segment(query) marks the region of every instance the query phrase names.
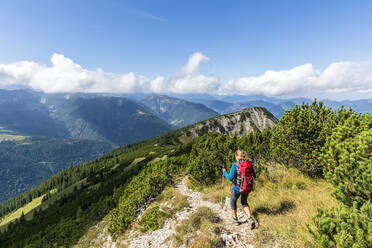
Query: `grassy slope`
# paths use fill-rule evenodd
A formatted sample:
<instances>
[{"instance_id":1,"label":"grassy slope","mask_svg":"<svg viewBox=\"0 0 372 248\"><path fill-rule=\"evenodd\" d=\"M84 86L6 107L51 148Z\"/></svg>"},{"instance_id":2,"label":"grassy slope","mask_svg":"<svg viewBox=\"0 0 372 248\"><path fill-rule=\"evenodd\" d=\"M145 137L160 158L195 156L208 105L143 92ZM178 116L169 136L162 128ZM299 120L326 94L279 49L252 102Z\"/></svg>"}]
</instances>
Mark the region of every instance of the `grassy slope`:
<instances>
[{"instance_id":1,"label":"grassy slope","mask_svg":"<svg viewBox=\"0 0 372 248\"><path fill-rule=\"evenodd\" d=\"M60 192L58 192L54 189L50 191L51 196L48 200L42 201L43 197L48 194L44 194L34 199L22 207L11 212L2 218L0 220L0 231L5 230L8 224L20 218L23 212L25 215L26 220L31 220L35 211L40 209L44 210L48 208L52 204L54 203L65 195L72 193L75 188L79 189L86 183L86 178L68 187Z\"/></svg>"},{"instance_id":2,"label":"grassy slope","mask_svg":"<svg viewBox=\"0 0 372 248\"><path fill-rule=\"evenodd\" d=\"M26 136L17 135L14 131L12 131L8 130L1 126L0 127L0 142L5 141L19 141L24 139L28 137Z\"/></svg>"},{"instance_id":3,"label":"grassy slope","mask_svg":"<svg viewBox=\"0 0 372 248\"><path fill-rule=\"evenodd\" d=\"M260 226L255 232L255 247L272 247L278 245L281 247L312 247L315 245L306 227L306 222L312 226L312 217L316 212L316 208L327 208L336 204L335 200L331 196L332 186L322 179L312 179L293 169L279 169L277 168L263 174L256 180L255 189L249 196L248 202L255 217L259 220ZM206 195L206 199L217 202L221 199L222 186L221 182L211 186L201 189ZM231 183L224 179L224 197L229 196L231 191ZM242 208L239 200L240 209Z\"/></svg>"},{"instance_id":4,"label":"grassy slope","mask_svg":"<svg viewBox=\"0 0 372 248\"><path fill-rule=\"evenodd\" d=\"M10 213L2 218L0 222L0 227L1 227L8 224L8 223L13 221L16 219L20 218L23 212L24 213L26 217L28 213L34 209L42 204L42 199L45 195L46 194L34 199L30 202L21 208L18 209Z\"/></svg>"},{"instance_id":5,"label":"grassy slope","mask_svg":"<svg viewBox=\"0 0 372 248\"><path fill-rule=\"evenodd\" d=\"M111 152L96 160L95 161L100 168L97 172L98 175L102 170L105 175L108 170L111 174L115 171L114 176L106 180L105 185L110 183L117 186L121 186L115 181L122 175L117 175L123 171L126 172L134 174L128 171L139 170L136 168L144 166L149 162L157 160L163 160L169 152L174 152L174 146L163 142L176 138L172 135L166 133L165 135L125 147L119 148ZM75 184L54 195L48 200L46 202L45 208L47 208L61 198L59 197L55 197L55 195L59 195L63 198L69 194L66 190L70 188L82 188L78 185ZM98 190L103 182L97 182L99 183L89 186L84 186L88 192ZM86 226L92 226L96 224L96 220L92 218ZM83 186L86 184L86 178L81 181ZM4 226L0 227L1 231L4 231ZM75 229L74 230L70 230L72 233L77 231ZM124 184L126 179L120 181ZM106 165L102 167L101 163ZM44 206L44 203L38 207ZM106 197L106 195L102 195L102 197ZM52 204L47 204L49 201ZM44 207L41 208L45 211ZM73 170L71 167L69 170Z\"/></svg>"},{"instance_id":6,"label":"grassy slope","mask_svg":"<svg viewBox=\"0 0 372 248\"><path fill-rule=\"evenodd\" d=\"M4 134L0 134L0 142L5 141L18 141L22 140L26 138L26 136L14 135Z\"/></svg>"},{"instance_id":7,"label":"grassy slope","mask_svg":"<svg viewBox=\"0 0 372 248\"><path fill-rule=\"evenodd\" d=\"M8 223L9 223L21 217L22 212L24 213L27 220L32 219L32 215L35 209L45 209L52 203L59 199L64 195L71 193L75 187L80 189L82 185L86 183L86 179L83 179L83 180L73 185L58 193L55 193L55 191L51 190L52 197L46 201L42 202L42 199L46 194L34 199L29 203L22 207L10 213L0 220L0 230L5 228ZM128 166L130 166L137 164L147 158L143 157L139 157L141 158L137 158ZM117 166L112 168L113 170L117 168Z\"/></svg>"}]
</instances>

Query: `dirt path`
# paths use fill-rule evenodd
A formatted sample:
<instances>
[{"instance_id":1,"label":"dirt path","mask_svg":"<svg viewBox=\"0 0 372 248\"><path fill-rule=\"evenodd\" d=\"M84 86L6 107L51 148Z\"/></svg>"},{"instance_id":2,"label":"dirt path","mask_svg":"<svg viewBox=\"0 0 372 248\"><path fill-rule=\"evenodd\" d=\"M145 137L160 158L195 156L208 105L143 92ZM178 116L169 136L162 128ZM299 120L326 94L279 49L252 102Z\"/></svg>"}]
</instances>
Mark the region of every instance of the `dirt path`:
<instances>
[{"instance_id":1,"label":"dirt path","mask_svg":"<svg viewBox=\"0 0 372 248\"><path fill-rule=\"evenodd\" d=\"M144 234L139 234L134 232L130 233L128 239L120 241L121 244L129 245L130 248L139 247L172 247L172 243L168 238L175 233L175 228L181 221L187 218L200 207L207 207L211 209L219 216L222 222L221 224L225 229L221 234L222 239L226 242L226 247L238 247L242 248L246 247L251 248L255 247L247 242L253 238L253 231L249 230L247 225L243 223L240 226L232 225L231 218L231 213L229 207L203 200L203 194L199 192L194 192L187 187L187 176L175 187L182 194L186 196L190 204L189 208L176 214L176 218L167 220L162 228L152 232L148 232ZM245 220L242 211L238 211L239 220ZM227 197L227 203L230 201Z\"/></svg>"}]
</instances>

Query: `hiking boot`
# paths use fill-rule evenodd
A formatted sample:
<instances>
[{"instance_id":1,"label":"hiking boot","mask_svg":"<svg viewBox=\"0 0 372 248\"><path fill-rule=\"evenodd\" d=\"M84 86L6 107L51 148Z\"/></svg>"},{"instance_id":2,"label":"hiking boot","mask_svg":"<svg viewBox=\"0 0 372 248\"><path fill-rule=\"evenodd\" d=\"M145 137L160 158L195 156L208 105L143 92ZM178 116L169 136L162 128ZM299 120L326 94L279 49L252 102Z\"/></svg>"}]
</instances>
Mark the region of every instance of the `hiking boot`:
<instances>
[{"instance_id":1,"label":"hiking boot","mask_svg":"<svg viewBox=\"0 0 372 248\"><path fill-rule=\"evenodd\" d=\"M233 216L232 220L232 224L238 226L240 224L238 220L238 218L234 218Z\"/></svg>"},{"instance_id":2,"label":"hiking boot","mask_svg":"<svg viewBox=\"0 0 372 248\"><path fill-rule=\"evenodd\" d=\"M253 217L252 216L248 218L247 222L248 226L251 230L255 228L255 221Z\"/></svg>"}]
</instances>

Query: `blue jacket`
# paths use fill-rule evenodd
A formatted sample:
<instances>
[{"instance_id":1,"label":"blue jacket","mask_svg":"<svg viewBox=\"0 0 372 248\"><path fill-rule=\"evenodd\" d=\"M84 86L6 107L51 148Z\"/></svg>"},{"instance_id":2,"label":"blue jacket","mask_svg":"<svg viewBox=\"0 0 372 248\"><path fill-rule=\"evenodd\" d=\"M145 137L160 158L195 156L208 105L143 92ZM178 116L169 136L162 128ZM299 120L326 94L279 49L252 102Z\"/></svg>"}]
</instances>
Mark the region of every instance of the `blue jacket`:
<instances>
[{"instance_id":1,"label":"blue jacket","mask_svg":"<svg viewBox=\"0 0 372 248\"><path fill-rule=\"evenodd\" d=\"M237 176L237 171L238 165L236 163L232 164L232 165L229 173L228 174L225 170L224 175L229 181L235 181ZM240 192L238 186L235 184L232 185L232 190L234 190L236 194L240 194Z\"/></svg>"}]
</instances>

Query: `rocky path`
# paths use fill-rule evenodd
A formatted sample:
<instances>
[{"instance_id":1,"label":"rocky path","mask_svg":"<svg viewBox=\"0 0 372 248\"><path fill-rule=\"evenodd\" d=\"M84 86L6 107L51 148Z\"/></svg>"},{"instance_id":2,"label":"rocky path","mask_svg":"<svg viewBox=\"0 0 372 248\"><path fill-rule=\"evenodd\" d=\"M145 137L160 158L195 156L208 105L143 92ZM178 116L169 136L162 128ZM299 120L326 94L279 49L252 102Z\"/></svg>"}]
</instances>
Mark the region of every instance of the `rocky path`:
<instances>
[{"instance_id":1,"label":"rocky path","mask_svg":"<svg viewBox=\"0 0 372 248\"><path fill-rule=\"evenodd\" d=\"M190 204L189 208L176 214L176 219L167 219L162 229L143 234L139 234L133 231L128 236L127 240L118 241L123 245L127 245L131 248L138 247L172 247L172 243L169 237L174 234L176 226L183 220L187 218L200 207L207 207L211 209L219 216L222 222L221 224L224 228L224 230L221 234L222 239L226 242L226 247L239 247L243 248L246 247L253 248L254 246L248 243L253 237L253 232L247 228L249 227L243 223L240 226L232 225L231 220L231 213L229 207L203 200L203 194L199 192L194 192L187 187L187 178L185 178L175 187L179 192L187 197ZM243 213L240 211L239 219L244 221ZM229 203L228 197L226 200L227 204Z\"/></svg>"}]
</instances>

